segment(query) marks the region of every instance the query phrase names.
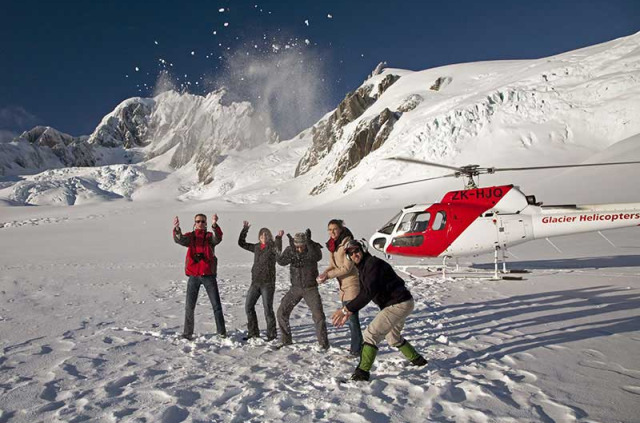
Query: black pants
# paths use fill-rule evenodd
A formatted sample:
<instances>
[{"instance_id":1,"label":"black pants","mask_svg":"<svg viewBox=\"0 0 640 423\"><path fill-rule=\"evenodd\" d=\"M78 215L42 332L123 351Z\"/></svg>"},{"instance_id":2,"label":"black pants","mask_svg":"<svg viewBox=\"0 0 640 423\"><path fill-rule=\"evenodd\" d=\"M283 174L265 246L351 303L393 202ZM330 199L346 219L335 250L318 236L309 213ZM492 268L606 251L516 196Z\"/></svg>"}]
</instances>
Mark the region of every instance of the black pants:
<instances>
[{"instance_id":1,"label":"black pants","mask_svg":"<svg viewBox=\"0 0 640 423\"><path fill-rule=\"evenodd\" d=\"M273 307L275 288L275 283L270 284L251 284L247 293L245 305L245 311L247 316L248 326L248 337L259 337L259 331L258 322L255 309L256 303L261 295L264 309L264 313L267 326L267 340L275 339L277 335L276 326L276 320Z\"/></svg>"},{"instance_id":2,"label":"black pants","mask_svg":"<svg viewBox=\"0 0 640 423\"><path fill-rule=\"evenodd\" d=\"M215 275L199 276L190 276L188 280L186 299L184 333L186 335L192 335L194 330L194 312L197 301L200 286L204 285L212 306L213 310L218 334L224 336L226 333L224 318L216 279Z\"/></svg>"},{"instance_id":3,"label":"black pants","mask_svg":"<svg viewBox=\"0 0 640 423\"><path fill-rule=\"evenodd\" d=\"M299 302L304 299L307 305L311 310L318 342L322 348L329 348L326 323L320 295L317 287L305 288L300 288L292 286L283 298L277 312L278 323L282 334L282 342L286 345L292 343L292 337L289 319L292 311Z\"/></svg>"}]
</instances>

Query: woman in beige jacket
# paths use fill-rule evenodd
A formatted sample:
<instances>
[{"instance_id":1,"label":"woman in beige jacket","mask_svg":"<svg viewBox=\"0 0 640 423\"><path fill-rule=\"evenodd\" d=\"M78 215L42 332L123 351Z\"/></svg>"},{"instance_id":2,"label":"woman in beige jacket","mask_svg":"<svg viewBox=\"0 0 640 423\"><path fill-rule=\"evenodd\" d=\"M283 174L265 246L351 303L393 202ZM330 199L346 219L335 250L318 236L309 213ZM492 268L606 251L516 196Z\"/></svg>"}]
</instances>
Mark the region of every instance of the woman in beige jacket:
<instances>
[{"instance_id":1,"label":"woman in beige jacket","mask_svg":"<svg viewBox=\"0 0 640 423\"><path fill-rule=\"evenodd\" d=\"M358 272L353 262L349 260L345 252L345 248L349 241L353 239L352 233L344 224L343 220L337 219L332 219L328 224L328 231L330 238L326 245L330 253L329 264L328 268L318 276L318 283L322 283L331 278L337 278L339 285L340 300L343 306L358 296L360 289ZM358 313L354 313L348 320L351 336L350 354L354 356L359 356L361 351L363 341L361 328Z\"/></svg>"}]
</instances>

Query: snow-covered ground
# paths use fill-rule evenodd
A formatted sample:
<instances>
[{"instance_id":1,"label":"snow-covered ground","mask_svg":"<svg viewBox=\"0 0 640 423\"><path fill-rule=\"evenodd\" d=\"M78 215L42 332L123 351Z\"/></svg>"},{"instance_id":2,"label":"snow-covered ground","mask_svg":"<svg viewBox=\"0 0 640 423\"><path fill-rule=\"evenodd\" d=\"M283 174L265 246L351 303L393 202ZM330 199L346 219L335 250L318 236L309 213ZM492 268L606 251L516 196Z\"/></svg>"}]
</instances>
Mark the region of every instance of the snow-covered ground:
<instances>
[{"instance_id":1,"label":"snow-covered ground","mask_svg":"<svg viewBox=\"0 0 640 423\"><path fill-rule=\"evenodd\" d=\"M563 253L540 241L514 248L514 266L533 270L521 281L442 280L439 276L424 276L423 261L393 260L416 298L416 308L407 323L405 334L430 361L426 368L409 368L399 353L383 343L370 383L340 385L335 378L349 376L358 361L348 357L348 329L328 329L332 347L327 353L317 350L310 313L303 303L292 314L295 345L277 350L273 343L241 341L246 329L244 298L250 279L251 255L237 246L237 236L245 218L254 224L248 236L255 239L258 226L294 232L310 227L316 240L326 240L325 225L330 218L342 216L358 236L367 236L396 210L360 210L262 211L253 206L224 203L190 203L171 201L130 202L121 200L70 207L2 207L0 222L14 222L0 229L0 422L73 421L120 421L203 422L207 421L476 422L637 422L640 386L640 239L636 228L604 233L616 248L597 234L558 238L553 242ZM171 220L177 213L185 225L197 211L219 214L225 238L218 248L220 289L229 336L226 340L216 337L211 308L203 291L196 309L196 338L192 343L178 338L183 321L186 281L183 271L184 249L171 241ZM338 306L336 283L320 287L327 316ZM278 267L276 307L288 286L288 269ZM479 269L491 263L489 256L462 261ZM377 310L369 305L361 320L365 326ZM258 316L265 329L258 302Z\"/></svg>"}]
</instances>

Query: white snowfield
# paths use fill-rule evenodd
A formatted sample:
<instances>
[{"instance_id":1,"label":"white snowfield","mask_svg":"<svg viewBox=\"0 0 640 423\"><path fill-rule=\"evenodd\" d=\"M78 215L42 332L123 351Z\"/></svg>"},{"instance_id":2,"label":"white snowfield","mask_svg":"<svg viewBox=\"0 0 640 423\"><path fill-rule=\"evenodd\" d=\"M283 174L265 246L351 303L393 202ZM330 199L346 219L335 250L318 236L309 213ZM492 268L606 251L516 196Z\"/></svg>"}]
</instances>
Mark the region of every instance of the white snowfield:
<instances>
[{"instance_id":1,"label":"white snowfield","mask_svg":"<svg viewBox=\"0 0 640 423\"><path fill-rule=\"evenodd\" d=\"M424 262L405 259L393 261L416 299L416 308L407 321L404 334L429 360L428 366L418 369L407 365L401 354L383 342L369 383L338 384L336 379L349 376L359 360L348 357L348 330L329 327L330 351L318 350L309 309L301 302L291 317L295 345L277 350L275 342L241 340L246 333L245 296L250 280L251 254L237 247L237 237L245 219L253 224L248 236L254 243L261 225L293 233L311 227L315 240L326 240L325 224L332 217L343 217L357 236L367 236L393 212L388 210L255 211L256 207L220 203L132 202L115 201L104 205L89 204L68 208L51 207L3 208L2 219L24 222L0 229L0 348L0 422L98 421L225 422L251 421L412 422L637 422L640 373L638 350L640 339L640 245L637 228L605 232L615 247L596 234L557 238L554 242L562 254L540 240L513 249L512 266L532 270L522 281L442 280L438 273L427 273ZM184 314L186 279L183 272L185 249L171 241L172 215L178 214L186 231L196 211L218 212L225 239L218 247L219 271L218 279L229 337L217 338L210 303L202 291L196 311L196 337L193 343L180 339ZM327 318L339 305L335 280L320 287ZM289 284L288 269L277 267L276 308ZM478 271L492 269L491 256L462 262ZM376 307L370 304L361 315L363 327L374 317ZM260 301L257 309L263 337L265 327ZM326 250L320 266L327 266Z\"/></svg>"},{"instance_id":2,"label":"white snowfield","mask_svg":"<svg viewBox=\"0 0 640 423\"><path fill-rule=\"evenodd\" d=\"M349 330L329 327L330 351L317 349L310 312L303 302L292 313L294 346L276 349L277 342L241 341L246 332L245 299L253 256L236 245L243 219L252 223L248 241L256 242L259 227L295 233L310 227L314 239L324 244L328 219L342 218L358 238L367 238L406 204L437 202L448 189L462 189L460 180L441 180L374 191L374 186L440 175L439 171L383 160L390 156L406 156L453 165L522 166L640 160L640 38L638 34L608 43L539 60L466 64L404 74L361 118L345 127L333 150L303 177L292 178L297 164L311 144L310 130L284 142L226 151L210 185L198 185L195 161L173 170L169 163L178 146L167 140L154 147L170 149L146 162L89 168L52 169L36 175L5 176L0 182L0 423L9 422L346 422L629 422L638 422L640 391L640 227L553 238L553 246L540 239L510 250L510 267L530 270L521 281L487 281L480 278L444 279L426 266L440 263L400 257L391 261L415 297L416 305L403 334L430 362L425 368L414 368L383 341L369 383L337 383L337 378L348 378L359 361L348 356ZM640 203L639 165L486 175L481 185L515 184L547 205ZM180 340L185 304L184 248L171 241L172 218L179 215L185 232L198 212L219 215L225 238L215 251L219 259L218 280L229 337L217 338L210 302L201 291L196 313L196 339ZM368 156L342 180L314 198L310 190L327 177L358 123L389 107L394 109L414 93L424 100L400 118L386 143ZM320 287L327 319L339 306L336 280ZM492 255L463 259L460 265L481 275L493 269ZM276 309L289 285L288 268L277 267ZM365 327L378 310L371 304L360 315ZM259 300L257 310L263 337L265 325ZM443 76L440 92L428 89ZM328 265L326 248L320 267Z\"/></svg>"}]
</instances>

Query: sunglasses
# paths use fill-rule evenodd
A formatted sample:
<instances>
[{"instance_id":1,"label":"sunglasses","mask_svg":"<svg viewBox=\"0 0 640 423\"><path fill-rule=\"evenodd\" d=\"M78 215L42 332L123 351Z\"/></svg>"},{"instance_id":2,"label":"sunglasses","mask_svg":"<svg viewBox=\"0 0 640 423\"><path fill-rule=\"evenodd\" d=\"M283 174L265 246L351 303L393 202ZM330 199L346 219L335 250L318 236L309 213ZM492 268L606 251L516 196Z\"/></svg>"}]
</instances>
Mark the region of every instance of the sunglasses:
<instances>
[{"instance_id":1,"label":"sunglasses","mask_svg":"<svg viewBox=\"0 0 640 423\"><path fill-rule=\"evenodd\" d=\"M357 252L361 252L361 250L359 249L356 249L352 250L346 251L347 256L351 256Z\"/></svg>"},{"instance_id":2,"label":"sunglasses","mask_svg":"<svg viewBox=\"0 0 640 423\"><path fill-rule=\"evenodd\" d=\"M206 220L195 220L195 223L206 223Z\"/></svg>"}]
</instances>

